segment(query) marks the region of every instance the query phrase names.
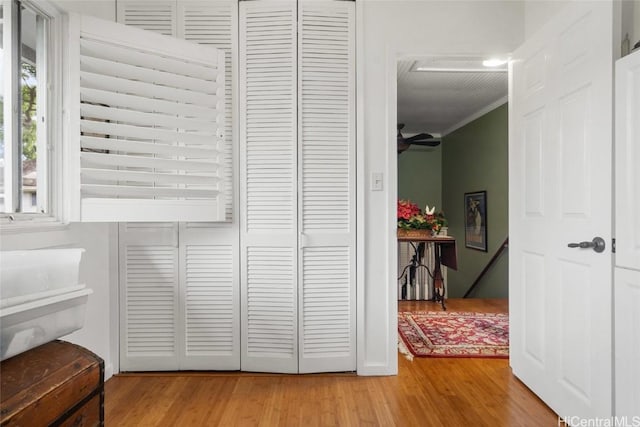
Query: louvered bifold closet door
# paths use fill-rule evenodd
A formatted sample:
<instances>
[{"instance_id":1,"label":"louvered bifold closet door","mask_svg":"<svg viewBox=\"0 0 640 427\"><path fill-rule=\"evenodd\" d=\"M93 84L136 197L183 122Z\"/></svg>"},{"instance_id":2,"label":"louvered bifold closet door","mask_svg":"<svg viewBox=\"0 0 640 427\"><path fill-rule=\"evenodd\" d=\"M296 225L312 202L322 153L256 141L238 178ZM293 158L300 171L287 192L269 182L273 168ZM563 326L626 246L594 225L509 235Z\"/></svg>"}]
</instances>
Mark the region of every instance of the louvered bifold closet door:
<instances>
[{"instance_id":1,"label":"louvered bifold closet door","mask_svg":"<svg viewBox=\"0 0 640 427\"><path fill-rule=\"evenodd\" d=\"M217 230L194 228L188 223L180 223L180 242L179 246L180 266L180 326L181 324L179 370L240 370L240 349L239 268L239 261L237 255L237 234L234 241L229 238L223 239Z\"/></svg>"},{"instance_id":2,"label":"louvered bifold closet door","mask_svg":"<svg viewBox=\"0 0 640 427\"><path fill-rule=\"evenodd\" d=\"M237 116L237 107L238 61L238 2L234 0L178 0L177 5L178 24L177 29L177 36L189 41L219 49L225 53L225 122L223 149L222 153L224 166L225 204L225 217L227 222L232 222L236 220L234 212L237 204L238 170L238 140L236 128ZM226 224L207 224L214 227L226 226Z\"/></svg>"},{"instance_id":3,"label":"louvered bifold closet door","mask_svg":"<svg viewBox=\"0 0 640 427\"><path fill-rule=\"evenodd\" d=\"M225 136L223 152L225 196L225 223L190 222L180 223L181 291L183 304L184 348L180 365L180 369L240 370L240 342L239 227L237 215L238 177L236 113L238 71L238 1L220 0L188 1L178 0L177 5L177 37L199 44L212 46L223 51L226 59L225 92Z\"/></svg>"},{"instance_id":4,"label":"louvered bifold closet door","mask_svg":"<svg viewBox=\"0 0 640 427\"><path fill-rule=\"evenodd\" d=\"M176 292L180 302L178 314L175 319L179 331L177 340L179 349L174 370L240 370L240 358L239 247L237 209L237 140L235 107L237 100L238 66L238 6L236 0L205 0L173 1L117 1L118 20L137 27L160 32L172 27L173 36L195 43L212 46L225 52L225 122L223 149L225 200L225 223L195 222L176 223L179 246L175 253L179 258L179 268ZM150 360L146 366L142 366L137 370L155 370L155 364ZM158 224L156 231L161 234L166 224ZM153 231L153 225L147 223L147 229ZM164 20L171 12L171 20ZM123 232L132 227L128 223Z\"/></svg>"},{"instance_id":5,"label":"louvered bifold closet door","mask_svg":"<svg viewBox=\"0 0 640 427\"><path fill-rule=\"evenodd\" d=\"M64 171L70 194L70 203L66 207L70 221L222 221L225 216L222 153L225 94L224 53L216 49L91 17L72 14L68 18L67 69L68 87L66 91L68 120L65 137L68 142L68 166Z\"/></svg>"},{"instance_id":6,"label":"louvered bifold closet door","mask_svg":"<svg viewBox=\"0 0 640 427\"><path fill-rule=\"evenodd\" d=\"M299 369L300 373L331 371L351 371L356 369L355 300L355 59L354 1L304 1L300 0L298 8L298 61L299 173L299 227L300 231L299 276Z\"/></svg>"},{"instance_id":7,"label":"louvered bifold closet door","mask_svg":"<svg viewBox=\"0 0 640 427\"><path fill-rule=\"evenodd\" d=\"M240 2L240 56L241 204L241 244L242 370L298 373L297 312L297 248L296 143L297 137L296 96L296 1L264 1Z\"/></svg>"},{"instance_id":8,"label":"louvered bifold closet door","mask_svg":"<svg viewBox=\"0 0 640 427\"><path fill-rule=\"evenodd\" d=\"M177 223L130 223L119 224L120 338L120 371L177 370L180 352L180 308L179 297L178 236Z\"/></svg>"}]
</instances>

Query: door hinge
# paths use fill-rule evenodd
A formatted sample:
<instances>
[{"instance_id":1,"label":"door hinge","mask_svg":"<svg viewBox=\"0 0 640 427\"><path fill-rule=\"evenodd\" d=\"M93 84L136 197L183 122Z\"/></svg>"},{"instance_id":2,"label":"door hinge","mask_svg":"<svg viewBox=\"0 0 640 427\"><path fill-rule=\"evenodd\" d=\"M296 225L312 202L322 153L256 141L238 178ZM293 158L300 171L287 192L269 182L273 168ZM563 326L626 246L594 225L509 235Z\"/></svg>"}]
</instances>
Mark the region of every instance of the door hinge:
<instances>
[{"instance_id":1,"label":"door hinge","mask_svg":"<svg viewBox=\"0 0 640 427\"><path fill-rule=\"evenodd\" d=\"M616 239L614 238L612 238L612 253L616 253Z\"/></svg>"}]
</instances>

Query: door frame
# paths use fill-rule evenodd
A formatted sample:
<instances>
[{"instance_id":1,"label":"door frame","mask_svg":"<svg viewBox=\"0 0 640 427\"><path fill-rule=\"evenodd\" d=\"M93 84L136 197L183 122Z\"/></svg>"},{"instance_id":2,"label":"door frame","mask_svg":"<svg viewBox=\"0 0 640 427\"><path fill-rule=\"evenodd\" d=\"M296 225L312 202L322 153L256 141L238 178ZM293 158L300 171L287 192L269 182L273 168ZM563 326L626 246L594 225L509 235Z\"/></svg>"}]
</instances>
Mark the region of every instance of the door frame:
<instances>
[{"instance_id":1,"label":"door frame","mask_svg":"<svg viewBox=\"0 0 640 427\"><path fill-rule=\"evenodd\" d=\"M484 50L479 52L459 51L443 49L439 50L407 51L388 49L386 61L386 100L387 110L386 133L388 141L395 141L397 130L397 65L400 60L445 56L466 56L481 57L508 56L509 52L496 53L495 51ZM397 264L398 250L395 225L397 196L398 172L397 151L394 144L387 144L386 182L388 186L387 197L387 210L389 229L387 233L388 239L387 256L387 283L396 283L398 275L398 268ZM393 374L398 374L397 338L397 315L398 311L397 302L397 286L389 286L388 303L388 329L389 335L388 340L390 344L388 357L390 369L395 369ZM364 320L359 319L358 326L364 325ZM364 248L364 243L359 241L359 248ZM361 183L366 177L358 175ZM360 194L366 190L365 188L358 188ZM365 219L358 217L358 225ZM363 332L358 328L358 336L362 336ZM360 288L357 296L361 295ZM358 150L365 149L359 146ZM359 309L358 313L364 311ZM361 138L357 138L359 143ZM359 233L359 238L363 234Z\"/></svg>"}]
</instances>

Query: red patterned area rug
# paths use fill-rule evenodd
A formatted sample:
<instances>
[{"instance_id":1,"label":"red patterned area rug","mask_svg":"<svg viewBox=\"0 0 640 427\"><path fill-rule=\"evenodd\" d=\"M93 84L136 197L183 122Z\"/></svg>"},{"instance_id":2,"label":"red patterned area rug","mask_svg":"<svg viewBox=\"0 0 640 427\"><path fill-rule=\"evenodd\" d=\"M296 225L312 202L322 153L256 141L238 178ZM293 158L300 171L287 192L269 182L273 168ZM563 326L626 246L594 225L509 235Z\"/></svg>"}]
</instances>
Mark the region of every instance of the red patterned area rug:
<instances>
[{"instance_id":1,"label":"red patterned area rug","mask_svg":"<svg viewBox=\"0 0 640 427\"><path fill-rule=\"evenodd\" d=\"M404 354L407 349L414 357L479 357L508 358L509 352L509 333L508 313L443 312L398 312L399 349Z\"/></svg>"}]
</instances>

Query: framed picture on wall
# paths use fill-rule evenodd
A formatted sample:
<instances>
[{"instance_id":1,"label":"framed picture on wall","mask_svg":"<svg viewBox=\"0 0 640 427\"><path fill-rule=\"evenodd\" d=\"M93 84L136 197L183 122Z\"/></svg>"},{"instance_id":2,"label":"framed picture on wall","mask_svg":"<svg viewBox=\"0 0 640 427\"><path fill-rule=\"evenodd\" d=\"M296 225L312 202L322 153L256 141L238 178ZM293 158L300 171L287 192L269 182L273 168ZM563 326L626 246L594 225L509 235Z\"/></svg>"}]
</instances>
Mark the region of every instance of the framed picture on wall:
<instances>
[{"instance_id":1,"label":"framed picture on wall","mask_svg":"<svg viewBox=\"0 0 640 427\"><path fill-rule=\"evenodd\" d=\"M465 247L487 252L487 200L486 191L479 191L464 194L465 222Z\"/></svg>"}]
</instances>

